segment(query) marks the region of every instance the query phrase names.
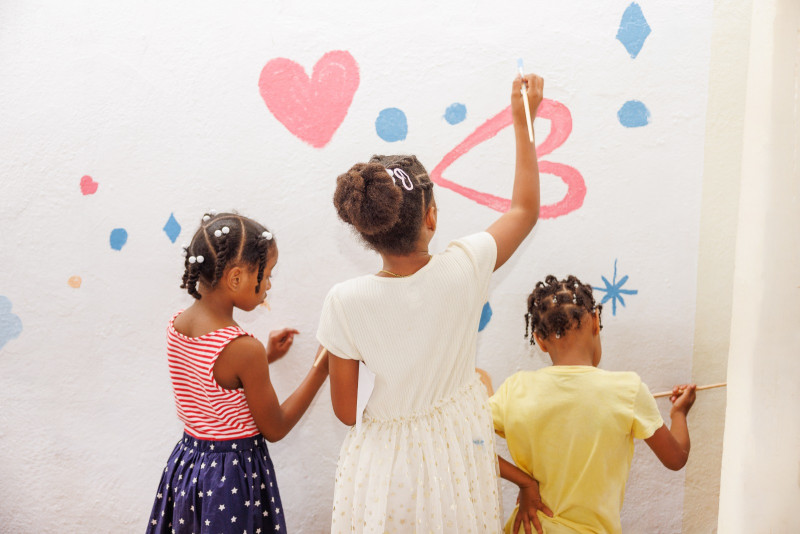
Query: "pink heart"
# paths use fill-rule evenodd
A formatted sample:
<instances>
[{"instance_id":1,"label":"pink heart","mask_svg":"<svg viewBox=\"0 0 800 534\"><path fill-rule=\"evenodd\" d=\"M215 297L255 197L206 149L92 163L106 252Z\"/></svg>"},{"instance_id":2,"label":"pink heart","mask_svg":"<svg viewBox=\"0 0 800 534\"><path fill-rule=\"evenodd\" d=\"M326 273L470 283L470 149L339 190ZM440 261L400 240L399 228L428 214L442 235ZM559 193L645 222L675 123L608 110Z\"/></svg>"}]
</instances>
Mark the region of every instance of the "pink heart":
<instances>
[{"instance_id":1,"label":"pink heart","mask_svg":"<svg viewBox=\"0 0 800 534\"><path fill-rule=\"evenodd\" d=\"M310 80L302 66L286 58L276 58L269 61L262 70L259 81L260 93L270 112L295 136L317 148L322 148L328 143L345 118L360 80L358 66L353 57L346 51L329 51L315 65Z\"/></svg>"},{"instance_id":2,"label":"pink heart","mask_svg":"<svg viewBox=\"0 0 800 534\"><path fill-rule=\"evenodd\" d=\"M95 181L88 175L84 175L80 181L80 188L83 195L90 195L94 194L97 190L99 184Z\"/></svg>"},{"instance_id":3,"label":"pink heart","mask_svg":"<svg viewBox=\"0 0 800 534\"><path fill-rule=\"evenodd\" d=\"M450 189L479 204L501 212L507 212L510 206L510 199L500 197L464 186L443 177L443 172L458 159L483 142L493 137L503 129L512 125L512 114L509 106L480 126L463 141L443 157L430 174L432 181L440 186ZM539 165L540 174L549 174L557 176L562 179L568 188L564 198L553 204L540 206L540 218L544 219L562 216L576 210L582 206L586 192L585 182L579 171L568 165L540 160ZM551 120L551 128L547 137L537 148L537 156L540 158L549 154L565 142L572 130L572 118L569 109L564 105L554 100L544 99L538 108L537 117Z\"/></svg>"}]
</instances>

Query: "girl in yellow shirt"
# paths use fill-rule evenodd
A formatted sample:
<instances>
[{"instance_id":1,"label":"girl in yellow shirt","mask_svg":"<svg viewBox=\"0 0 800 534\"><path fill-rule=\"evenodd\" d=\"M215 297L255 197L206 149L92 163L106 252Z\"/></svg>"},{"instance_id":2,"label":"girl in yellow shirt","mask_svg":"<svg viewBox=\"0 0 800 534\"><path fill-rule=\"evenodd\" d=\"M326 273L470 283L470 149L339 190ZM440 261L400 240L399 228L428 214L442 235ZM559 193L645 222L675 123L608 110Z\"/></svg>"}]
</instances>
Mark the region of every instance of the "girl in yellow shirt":
<instances>
[{"instance_id":1,"label":"girl in yellow shirt","mask_svg":"<svg viewBox=\"0 0 800 534\"><path fill-rule=\"evenodd\" d=\"M595 303L591 287L572 276L560 281L549 275L544 282L539 282L529 297L525 331L552 360L553 366L534 371L522 371L510 376L490 399L495 431L506 439L513 463L532 478L523 481L512 464L500 458L501 476L520 485L519 504L505 526L505 533L531 532L531 523L539 533L621 533L620 512L633 452L633 438L643 439L667 468L679 471L687 461L690 445L686 417L695 399L695 384L675 386L671 398L671 429L664 424L651 393L635 372L608 372L597 368L601 357L600 322L601 305Z\"/></svg>"}]
</instances>

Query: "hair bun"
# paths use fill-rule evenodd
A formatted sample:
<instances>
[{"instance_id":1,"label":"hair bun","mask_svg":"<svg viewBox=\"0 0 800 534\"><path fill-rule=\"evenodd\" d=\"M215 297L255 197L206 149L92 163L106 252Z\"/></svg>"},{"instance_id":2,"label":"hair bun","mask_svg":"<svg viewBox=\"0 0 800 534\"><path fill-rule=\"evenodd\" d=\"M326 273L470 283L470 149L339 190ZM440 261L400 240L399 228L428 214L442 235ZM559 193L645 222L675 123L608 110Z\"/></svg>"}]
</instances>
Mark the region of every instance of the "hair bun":
<instances>
[{"instance_id":1,"label":"hair bun","mask_svg":"<svg viewBox=\"0 0 800 534\"><path fill-rule=\"evenodd\" d=\"M374 235L389 230L398 222L403 200L402 193L386 170L383 165L375 163L360 163L355 165L346 173L339 176L334 197L334 204L341 219L352 225L363 235Z\"/></svg>"}]
</instances>

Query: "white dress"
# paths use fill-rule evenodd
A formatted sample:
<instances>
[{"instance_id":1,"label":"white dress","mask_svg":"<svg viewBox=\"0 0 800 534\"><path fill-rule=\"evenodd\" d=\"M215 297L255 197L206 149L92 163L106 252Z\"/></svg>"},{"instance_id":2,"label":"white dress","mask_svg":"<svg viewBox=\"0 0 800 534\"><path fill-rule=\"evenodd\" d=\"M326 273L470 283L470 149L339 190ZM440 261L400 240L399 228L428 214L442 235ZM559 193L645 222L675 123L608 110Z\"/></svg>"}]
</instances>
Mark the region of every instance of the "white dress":
<instances>
[{"instance_id":1,"label":"white dress","mask_svg":"<svg viewBox=\"0 0 800 534\"><path fill-rule=\"evenodd\" d=\"M392 532L499 533L502 528L492 419L485 390L475 372L476 341L481 310L487 299L489 281L496 261L496 245L491 235L484 232L455 241L414 275L403 278L385 278L372 275L359 277L333 286L326 299L317 336L321 344L336 356L360 360L376 375L374 389L364 412L361 429L351 428L342 446L337 467L331 532Z\"/></svg>"}]
</instances>

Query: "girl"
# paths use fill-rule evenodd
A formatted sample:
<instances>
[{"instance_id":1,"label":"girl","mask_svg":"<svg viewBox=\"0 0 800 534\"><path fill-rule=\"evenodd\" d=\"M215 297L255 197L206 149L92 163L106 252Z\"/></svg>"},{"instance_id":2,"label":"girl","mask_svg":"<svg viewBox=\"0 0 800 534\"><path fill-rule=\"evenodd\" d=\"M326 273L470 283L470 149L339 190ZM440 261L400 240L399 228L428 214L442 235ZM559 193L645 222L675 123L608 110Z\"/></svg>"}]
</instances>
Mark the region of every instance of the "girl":
<instances>
[{"instance_id":1,"label":"girl","mask_svg":"<svg viewBox=\"0 0 800 534\"><path fill-rule=\"evenodd\" d=\"M271 331L267 347L237 325L232 316L234 307L248 312L265 301L267 291L271 288L270 277L278 259L278 249L272 234L263 226L248 218L229 213L217 214L207 214L186 250L185 271L182 285L196 300L188 309L173 316L167 328L167 354L178 414L186 430L170 456L161 479L147 529L147 533L285 532L285 521L273 466L266 444L283 438L298 421L327 377L327 358L312 369L294 393L280 404L270 381L269 363L283 356L291 347L296 330Z\"/></svg>"},{"instance_id":2,"label":"girl","mask_svg":"<svg viewBox=\"0 0 800 534\"><path fill-rule=\"evenodd\" d=\"M507 261L535 225L539 210L539 175L534 145L529 142L521 93L521 77L512 86L512 110L516 141L516 169L511 208L484 232L453 241L441 254L431 255L427 249L438 224L431 179L415 156L375 156L368 164L357 164L338 178L334 202L341 219L355 228L368 247L378 252L383 262L376 272L335 285L325 300L317 338L330 354L331 394L335 415L348 426L361 421L362 429L351 428L341 448L335 483L331 532L499 532L501 525L492 428L487 396L475 370L476 341L480 314L487 297L490 275ZM360 361L375 375L374 388L362 416L356 412ZM532 74L526 78L530 109L535 113L542 98L542 79Z\"/></svg>"},{"instance_id":3,"label":"girl","mask_svg":"<svg viewBox=\"0 0 800 534\"><path fill-rule=\"evenodd\" d=\"M519 372L508 378L490 400L495 431L506 439L513 462L532 478L528 484L520 484L519 505L506 524L505 533L531 532L531 521L538 532L549 534L583 532L619 533L621 507L633 452L633 438L643 439L667 468L679 471L687 461L690 445L686 417L695 399L695 384L676 386L671 397L671 429L664 424L652 395L635 372L610 372L597 369L601 356L600 331L601 306L595 304L591 286L582 283L573 276L561 281L549 275L544 283L539 282L529 297L526 317L526 338L530 327L532 338L552 358L553 366L534 371Z\"/></svg>"}]
</instances>

